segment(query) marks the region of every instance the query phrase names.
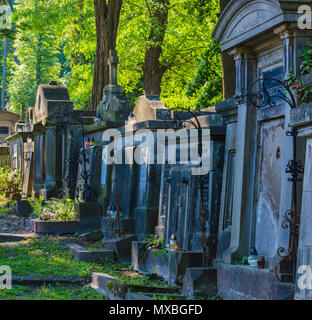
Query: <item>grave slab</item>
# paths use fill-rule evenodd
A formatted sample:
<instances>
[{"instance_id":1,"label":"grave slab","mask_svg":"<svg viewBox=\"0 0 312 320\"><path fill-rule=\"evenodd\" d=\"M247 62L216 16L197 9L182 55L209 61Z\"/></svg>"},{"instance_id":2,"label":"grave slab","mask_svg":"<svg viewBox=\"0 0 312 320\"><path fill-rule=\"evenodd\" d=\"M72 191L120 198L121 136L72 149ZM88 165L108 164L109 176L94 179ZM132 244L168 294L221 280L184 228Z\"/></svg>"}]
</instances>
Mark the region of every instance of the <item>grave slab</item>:
<instances>
[{"instance_id":1,"label":"grave slab","mask_svg":"<svg viewBox=\"0 0 312 320\"><path fill-rule=\"evenodd\" d=\"M109 250L94 250L90 251L83 247L77 244L67 244L66 246L69 248L72 253L73 258L84 262L96 263L100 264L104 262L106 258L112 257L113 255L113 251Z\"/></svg>"},{"instance_id":2,"label":"grave slab","mask_svg":"<svg viewBox=\"0 0 312 320\"><path fill-rule=\"evenodd\" d=\"M231 265L223 263L218 263L218 273L217 277L218 285L218 294L225 300L293 300L294 286L292 283L284 283L277 280L276 275L267 268L263 269L254 268L247 266Z\"/></svg>"}]
</instances>

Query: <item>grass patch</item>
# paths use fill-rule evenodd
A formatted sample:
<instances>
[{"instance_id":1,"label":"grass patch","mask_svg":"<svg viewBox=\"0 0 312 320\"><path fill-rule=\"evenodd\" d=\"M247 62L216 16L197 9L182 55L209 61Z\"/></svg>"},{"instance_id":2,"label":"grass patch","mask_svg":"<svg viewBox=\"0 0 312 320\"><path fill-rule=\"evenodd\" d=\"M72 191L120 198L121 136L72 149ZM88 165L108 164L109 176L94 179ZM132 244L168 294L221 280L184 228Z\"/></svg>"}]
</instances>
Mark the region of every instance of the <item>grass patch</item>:
<instances>
[{"instance_id":1,"label":"grass patch","mask_svg":"<svg viewBox=\"0 0 312 320\"><path fill-rule=\"evenodd\" d=\"M4 289L0 290L0 300L107 300L106 296L87 286L80 287L66 286L59 284L55 286L50 285L38 287L29 287L17 285L13 286L12 289Z\"/></svg>"},{"instance_id":2,"label":"grass patch","mask_svg":"<svg viewBox=\"0 0 312 320\"><path fill-rule=\"evenodd\" d=\"M71 253L63 243L61 237L46 237L39 239L31 239L20 242L13 247L0 246L0 265L7 265L11 267L13 276L53 277L74 278L82 278L89 279L92 272L103 272L108 274L117 278L126 284L150 286L154 286L170 287L167 283L160 279L152 279L135 272L130 264L111 261L107 259L101 264L82 262L72 259Z\"/></svg>"}]
</instances>

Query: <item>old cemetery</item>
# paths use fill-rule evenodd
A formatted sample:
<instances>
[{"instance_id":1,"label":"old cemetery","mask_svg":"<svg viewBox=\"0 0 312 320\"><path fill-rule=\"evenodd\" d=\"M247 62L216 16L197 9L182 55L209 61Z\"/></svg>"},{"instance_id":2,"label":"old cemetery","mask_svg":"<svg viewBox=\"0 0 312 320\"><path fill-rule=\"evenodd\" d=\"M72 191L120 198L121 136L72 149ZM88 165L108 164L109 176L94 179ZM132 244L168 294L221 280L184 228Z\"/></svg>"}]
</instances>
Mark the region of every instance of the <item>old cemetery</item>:
<instances>
[{"instance_id":1,"label":"old cemetery","mask_svg":"<svg viewBox=\"0 0 312 320\"><path fill-rule=\"evenodd\" d=\"M223 68L223 98L210 105L177 104L161 94L148 81L159 81L153 69L151 80L144 74L144 90L135 99L116 79L124 65L118 59L115 44L108 50L105 71L106 82L97 95L96 108L78 108L71 88L55 80L36 86L34 105L20 108L19 115L8 111L0 111L0 129L2 144L0 148L0 266L7 266L12 288L0 289L0 299L98 299L121 300L276 300L311 299L311 245L312 135L312 76L311 33L302 26L302 14L309 9L306 1L250 0L216 0L219 14L212 33ZM158 46L147 49L147 55L153 56ZM205 72L199 71L196 80Z\"/></svg>"}]
</instances>

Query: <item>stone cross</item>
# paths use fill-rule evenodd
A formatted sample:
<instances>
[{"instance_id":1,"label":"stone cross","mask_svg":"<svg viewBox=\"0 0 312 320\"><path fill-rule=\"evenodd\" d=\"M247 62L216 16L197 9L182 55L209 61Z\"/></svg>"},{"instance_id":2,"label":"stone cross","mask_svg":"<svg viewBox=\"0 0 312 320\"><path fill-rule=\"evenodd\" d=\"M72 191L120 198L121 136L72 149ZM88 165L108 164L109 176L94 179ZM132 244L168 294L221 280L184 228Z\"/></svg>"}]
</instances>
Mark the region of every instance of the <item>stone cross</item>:
<instances>
[{"instance_id":1,"label":"stone cross","mask_svg":"<svg viewBox=\"0 0 312 320\"><path fill-rule=\"evenodd\" d=\"M109 50L109 55L110 55L108 59L109 71L109 83L113 85L117 85L117 66L119 62L119 59L117 55L117 51L115 50Z\"/></svg>"}]
</instances>

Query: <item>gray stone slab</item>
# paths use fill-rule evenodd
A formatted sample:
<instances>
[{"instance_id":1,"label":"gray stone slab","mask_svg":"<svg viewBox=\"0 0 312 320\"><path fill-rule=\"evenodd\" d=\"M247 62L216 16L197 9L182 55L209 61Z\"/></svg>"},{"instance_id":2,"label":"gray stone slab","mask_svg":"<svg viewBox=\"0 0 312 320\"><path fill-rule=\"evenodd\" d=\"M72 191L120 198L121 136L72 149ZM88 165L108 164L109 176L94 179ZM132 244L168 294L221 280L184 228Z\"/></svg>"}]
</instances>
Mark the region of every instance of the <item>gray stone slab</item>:
<instances>
[{"instance_id":1,"label":"gray stone slab","mask_svg":"<svg viewBox=\"0 0 312 320\"><path fill-rule=\"evenodd\" d=\"M225 300L289 300L293 299L294 289L294 285L291 283L283 283L278 281L275 274L269 271L269 269L264 269L252 268L248 266L231 265L222 263L218 263L218 268L217 282L218 290L218 294Z\"/></svg>"},{"instance_id":2,"label":"gray stone slab","mask_svg":"<svg viewBox=\"0 0 312 320\"><path fill-rule=\"evenodd\" d=\"M14 234L4 233L0 233L0 242L16 242L25 240L29 238L33 238L34 236L34 234Z\"/></svg>"},{"instance_id":3,"label":"gray stone slab","mask_svg":"<svg viewBox=\"0 0 312 320\"><path fill-rule=\"evenodd\" d=\"M100 264L104 262L105 262L106 258L108 258L113 257L114 253L110 250L94 250L90 251L83 247L77 244L67 244L66 246L69 248L72 253L73 258L74 258L80 261Z\"/></svg>"},{"instance_id":4,"label":"gray stone slab","mask_svg":"<svg viewBox=\"0 0 312 320\"><path fill-rule=\"evenodd\" d=\"M57 235L66 234L73 234L77 233L78 229L78 221L42 221L38 219L29 219L31 220L25 224L29 226L33 232L41 234L59 234Z\"/></svg>"}]
</instances>

